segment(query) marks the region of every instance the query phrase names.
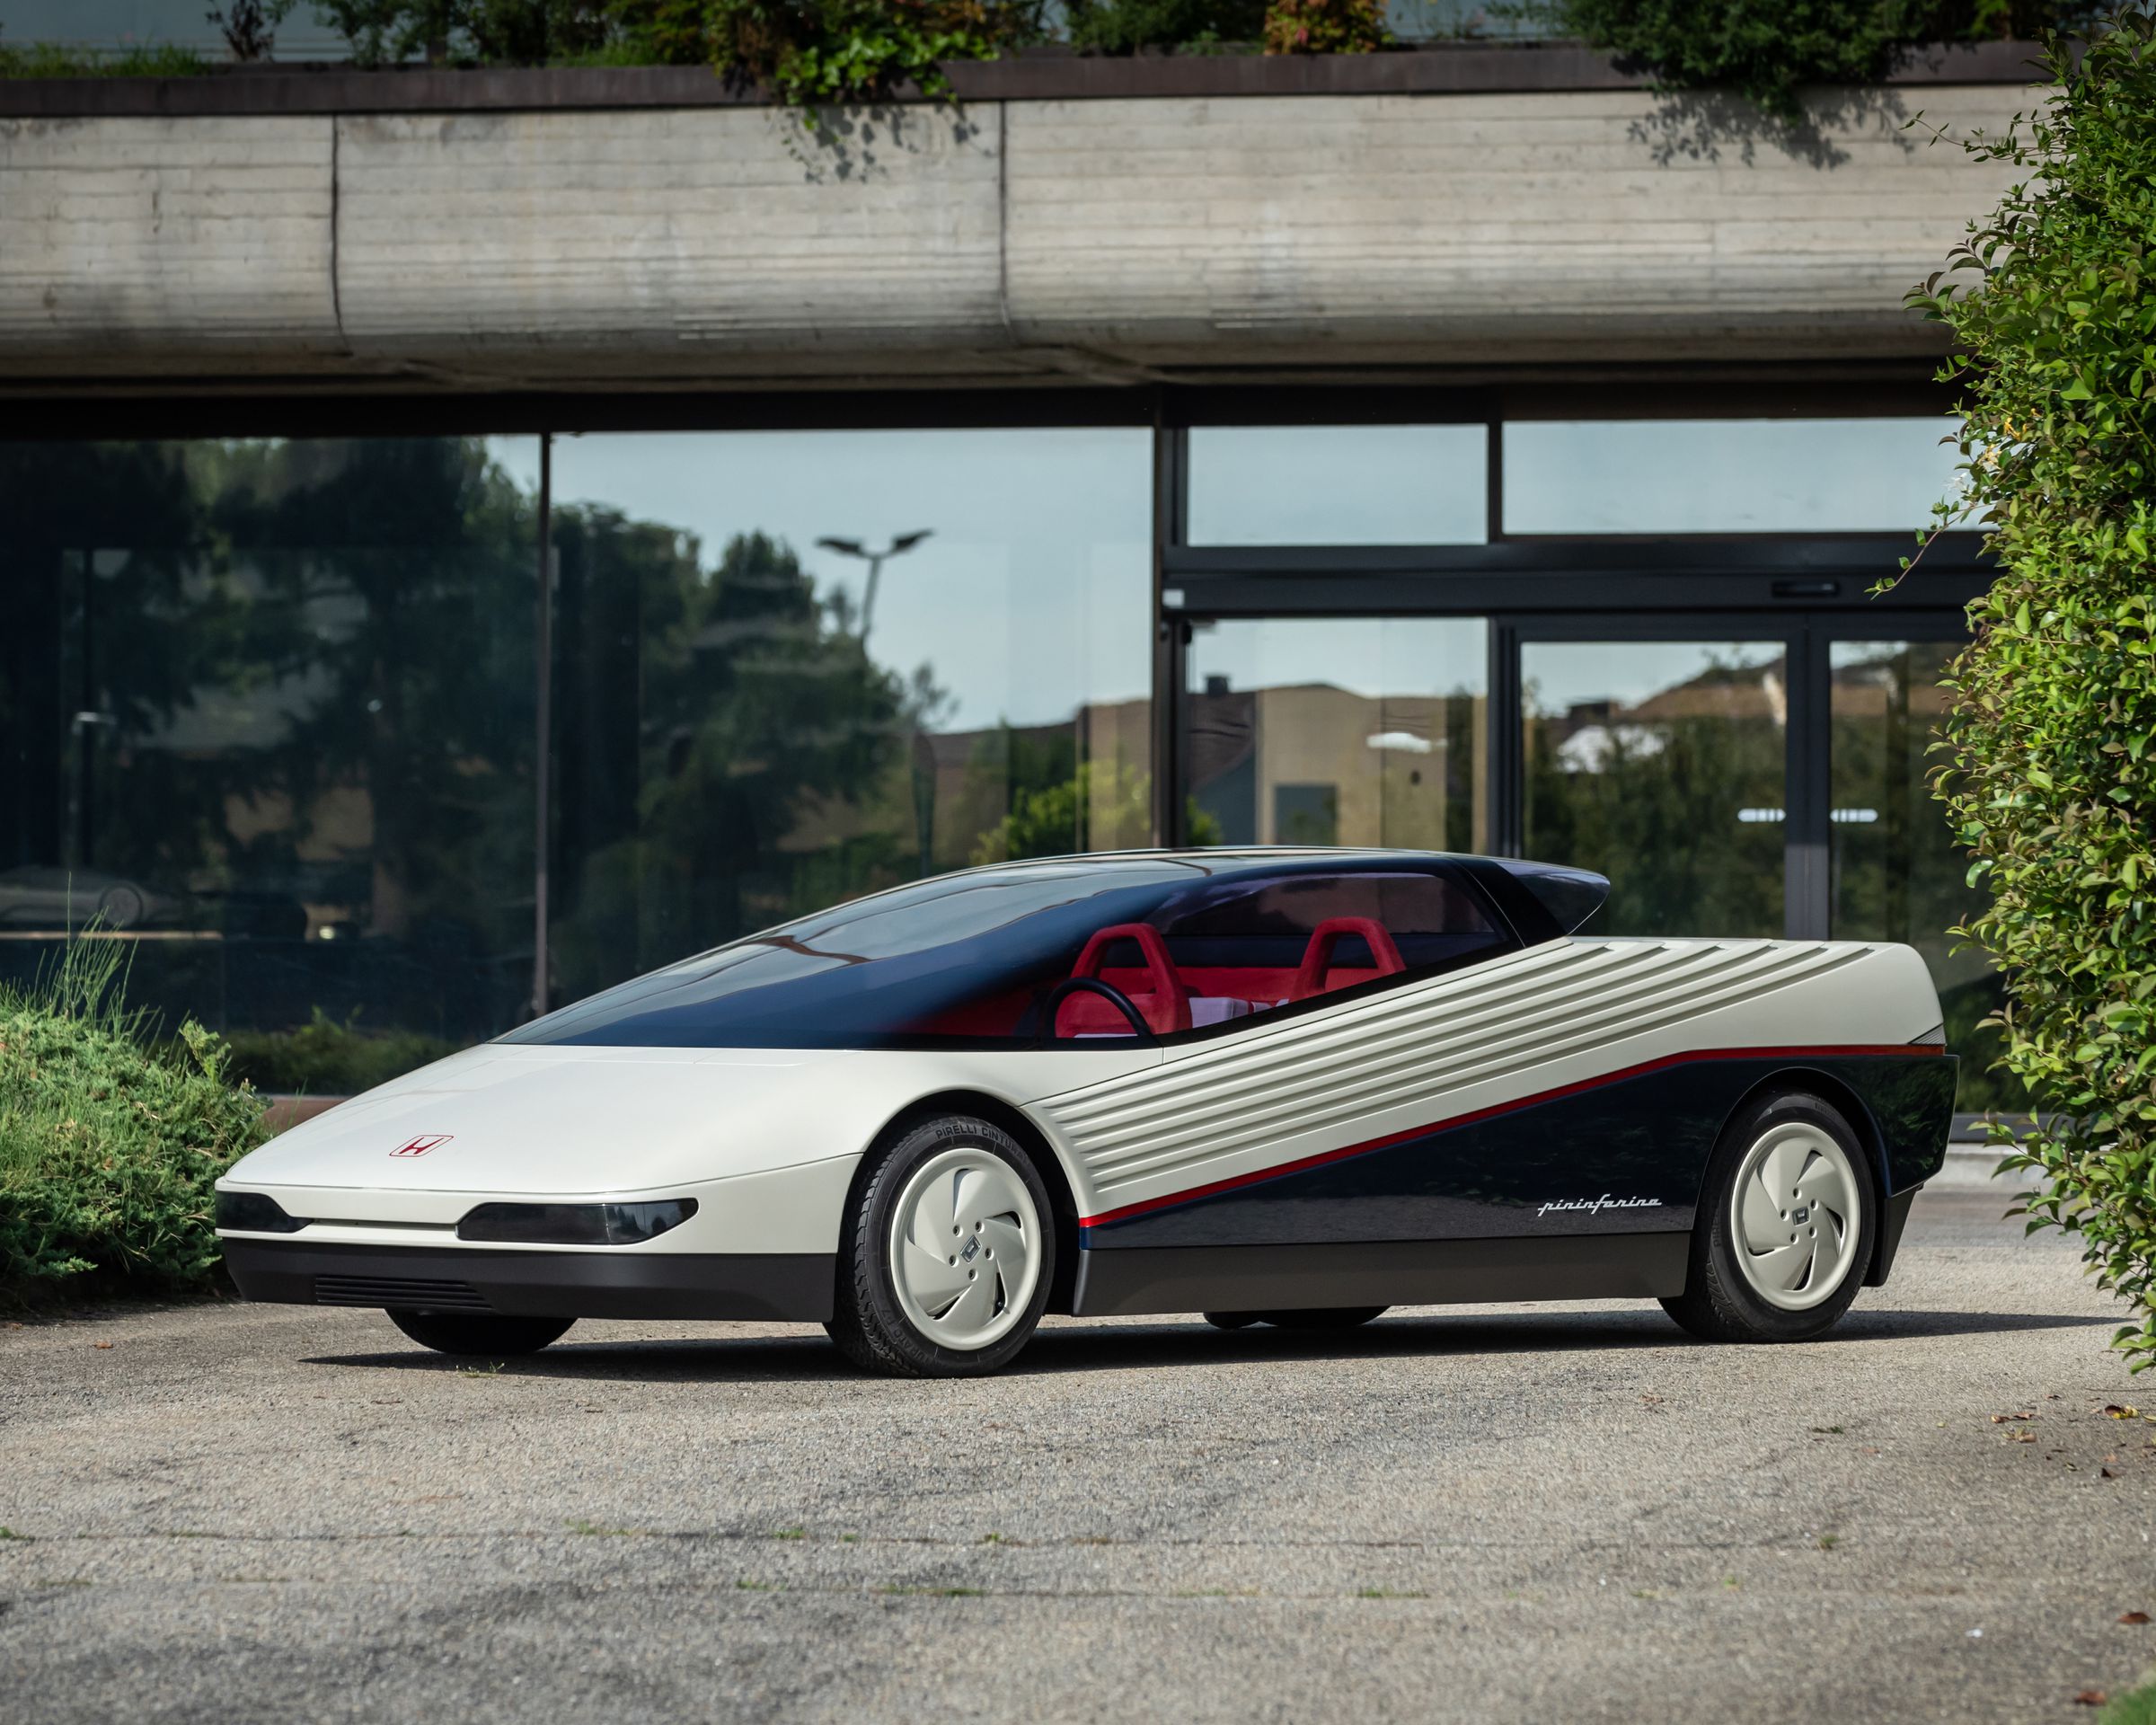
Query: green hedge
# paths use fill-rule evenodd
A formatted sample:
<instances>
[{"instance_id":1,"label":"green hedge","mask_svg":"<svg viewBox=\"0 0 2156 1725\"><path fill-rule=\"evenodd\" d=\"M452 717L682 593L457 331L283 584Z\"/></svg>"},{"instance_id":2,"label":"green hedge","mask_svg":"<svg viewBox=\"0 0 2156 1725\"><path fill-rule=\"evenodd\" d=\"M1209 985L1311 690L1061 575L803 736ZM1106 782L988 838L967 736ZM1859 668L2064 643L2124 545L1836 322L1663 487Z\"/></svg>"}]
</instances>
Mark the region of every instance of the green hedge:
<instances>
[{"instance_id":1,"label":"green hedge","mask_svg":"<svg viewBox=\"0 0 2156 1725\"><path fill-rule=\"evenodd\" d=\"M174 1045L154 1046L140 1018L121 1006L119 944L87 941L74 945L58 970L29 992L0 988L0 1297L12 1301L93 1285L150 1293L202 1290L216 1282L220 1257L212 1225L213 1182L234 1161L265 1138L260 1098L226 1078L223 1044L190 1022Z\"/></svg>"},{"instance_id":2,"label":"green hedge","mask_svg":"<svg viewBox=\"0 0 2156 1725\"><path fill-rule=\"evenodd\" d=\"M1966 385L1962 449L1971 503L1987 521L2001 574L1971 612L1975 637L1948 681L1956 694L1938 783L1991 902L1965 929L2006 973L2006 1065L2056 1123L2006 1160L2046 1182L2026 1199L2030 1228L2057 1226L2081 1234L2097 1278L2134 1307L2137 1320L2116 1335L2137 1370L2156 1363L2156 20L2122 11L2079 59L2061 42L2050 51L2054 93L2001 136L1964 146L2017 171L2017 186L1912 302L1951 330L1958 352L1946 374Z\"/></svg>"}]
</instances>

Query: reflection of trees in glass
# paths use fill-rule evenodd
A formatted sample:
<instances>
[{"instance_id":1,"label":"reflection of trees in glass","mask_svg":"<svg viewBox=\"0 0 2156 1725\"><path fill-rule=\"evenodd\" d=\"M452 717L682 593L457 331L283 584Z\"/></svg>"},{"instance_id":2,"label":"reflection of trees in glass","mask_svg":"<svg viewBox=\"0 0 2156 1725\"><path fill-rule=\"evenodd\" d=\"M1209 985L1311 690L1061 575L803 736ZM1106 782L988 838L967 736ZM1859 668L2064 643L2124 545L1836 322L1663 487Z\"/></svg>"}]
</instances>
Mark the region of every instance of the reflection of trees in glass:
<instances>
[{"instance_id":1,"label":"reflection of trees in glass","mask_svg":"<svg viewBox=\"0 0 2156 1725\"><path fill-rule=\"evenodd\" d=\"M1561 714L1541 711L1534 683L1527 690L1526 851L1540 859L1592 869L1611 877L1612 895L1586 933L1780 936L1783 927L1783 829L1778 819L1740 820L1740 810L1782 811L1785 750L1778 659L1761 666L1713 660L1701 675L1629 706L1612 701L1575 705Z\"/></svg>"},{"instance_id":2,"label":"reflection of trees in glass","mask_svg":"<svg viewBox=\"0 0 2156 1725\"><path fill-rule=\"evenodd\" d=\"M302 850L334 849L366 873L345 894L364 906L363 931L390 940L451 941L470 953L528 944L535 520L529 502L473 439L413 439L193 447L218 532L247 597L247 625L233 675L274 702L283 721L253 756L261 777L247 801L279 800L293 814L235 846L263 873L301 874ZM346 805L354 792L367 800L363 815Z\"/></svg>"},{"instance_id":3,"label":"reflection of trees in glass","mask_svg":"<svg viewBox=\"0 0 2156 1725\"><path fill-rule=\"evenodd\" d=\"M565 511L556 517L563 606L563 849L569 888L557 933L560 990L571 996L662 960L918 871L913 851L913 747L943 701L925 667L908 680L866 657L843 604L822 601L791 549L759 532L735 536L707 571L694 539L596 509Z\"/></svg>"},{"instance_id":4,"label":"reflection of trees in glass","mask_svg":"<svg viewBox=\"0 0 2156 1725\"><path fill-rule=\"evenodd\" d=\"M28 629L0 661L13 757L0 768L0 794L27 812L7 860L128 876L152 889L157 922L221 932L223 942L152 945L135 956L137 995L222 1024L304 1022L311 1006L470 1038L508 1022L528 941L534 510L474 439L0 447L0 486L11 501L11 601Z\"/></svg>"},{"instance_id":5,"label":"reflection of trees in glass","mask_svg":"<svg viewBox=\"0 0 2156 1725\"><path fill-rule=\"evenodd\" d=\"M1967 859L1929 788L1930 748L1947 703L1939 681L1955 648L1945 644L1878 642L1837 646L1834 654L1831 730L1833 924L1836 937L1906 942L1923 952L1940 992L1950 1046L1963 1055L1958 1104L1966 1110L2026 1108L2025 1092L2006 1075L1987 1070L2003 1047L1996 1029L1977 1029L2002 998L2002 985L1977 950L1963 947L1948 933L1980 907L1982 895L1966 881Z\"/></svg>"},{"instance_id":6,"label":"reflection of trees in glass","mask_svg":"<svg viewBox=\"0 0 2156 1725\"><path fill-rule=\"evenodd\" d=\"M1068 776L1037 788L1013 788L1011 812L976 837L968 861L982 864L1142 844L1151 827L1152 778L1150 773L1118 760L1098 760L1077 764ZM1219 821L1198 806L1194 797L1186 800L1185 821L1190 845L1215 845L1221 842Z\"/></svg>"}]
</instances>

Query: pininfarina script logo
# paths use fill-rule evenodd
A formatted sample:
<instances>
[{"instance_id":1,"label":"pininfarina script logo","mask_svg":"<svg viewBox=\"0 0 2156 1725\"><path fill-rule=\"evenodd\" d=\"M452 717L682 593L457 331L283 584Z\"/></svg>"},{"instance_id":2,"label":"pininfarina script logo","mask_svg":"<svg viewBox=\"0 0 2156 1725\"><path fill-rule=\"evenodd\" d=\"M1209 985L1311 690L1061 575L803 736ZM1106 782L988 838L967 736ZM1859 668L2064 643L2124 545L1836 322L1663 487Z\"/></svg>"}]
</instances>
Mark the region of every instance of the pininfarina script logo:
<instances>
[{"instance_id":1,"label":"pininfarina script logo","mask_svg":"<svg viewBox=\"0 0 2156 1725\"><path fill-rule=\"evenodd\" d=\"M433 1149L448 1141L453 1135L437 1134L415 1137L391 1153L393 1157L416 1157L425 1155Z\"/></svg>"},{"instance_id":2,"label":"pininfarina script logo","mask_svg":"<svg viewBox=\"0 0 2156 1725\"><path fill-rule=\"evenodd\" d=\"M1585 1211L1591 1216L1605 1209L1661 1208L1661 1201L1651 1198L1617 1198L1605 1194L1596 1199L1556 1200L1543 1204L1537 1212L1538 1216L1555 1211Z\"/></svg>"}]
</instances>

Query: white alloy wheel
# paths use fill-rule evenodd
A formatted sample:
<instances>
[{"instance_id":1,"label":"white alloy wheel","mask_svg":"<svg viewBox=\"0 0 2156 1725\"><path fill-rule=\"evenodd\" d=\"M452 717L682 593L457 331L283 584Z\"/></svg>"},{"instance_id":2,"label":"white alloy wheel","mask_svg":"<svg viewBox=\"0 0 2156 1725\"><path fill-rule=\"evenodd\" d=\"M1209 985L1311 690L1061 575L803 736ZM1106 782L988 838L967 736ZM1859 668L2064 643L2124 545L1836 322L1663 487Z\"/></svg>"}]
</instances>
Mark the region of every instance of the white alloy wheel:
<instances>
[{"instance_id":1,"label":"white alloy wheel","mask_svg":"<svg viewBox=\"0 0 2156 1725\"><path fill-rule=\"evenodd\" d=\"M906 1181L892 1213L889 1243L892 1278L897 1300L907 1320L923 1338L944 1349L968 1352L989 1347L1010 1331L1027 1313L1038 1277L1043 1222L1027 1186L1009 1163L985 1148L961 1145L944 1149L925 1162Z\"/></svg>"},{"instance_id":2,"label":"white alloy wheel","mask_svg":"<svg viewBox=\"0 0 2156 1725\"><path fill-rule=\"evenodd\" d=\"M1792 1313L1811 1309L1831 1297L1851 1273L1862 1235L1863 1179L1842 1145L1822 1127L1807 1120L1782 1120L1771 1125L1751 1146L1738 1170L1730 1198L1731 1233L1738 1263L1752 1291L1772 1305Z\"/></svg>"}]
</instances>

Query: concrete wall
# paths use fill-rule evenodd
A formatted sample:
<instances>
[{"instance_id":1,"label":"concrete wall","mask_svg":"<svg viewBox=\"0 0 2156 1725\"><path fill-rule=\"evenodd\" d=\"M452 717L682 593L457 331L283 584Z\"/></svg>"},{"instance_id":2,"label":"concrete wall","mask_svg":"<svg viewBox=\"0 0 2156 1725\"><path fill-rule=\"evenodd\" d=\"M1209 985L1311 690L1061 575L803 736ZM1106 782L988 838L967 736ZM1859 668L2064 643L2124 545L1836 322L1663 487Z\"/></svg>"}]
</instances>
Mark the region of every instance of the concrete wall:
<instances>
[{"instance_id":1,"label":"concrete wall","mask_svg":"<svg viewBox=\"0 0 2156 1725\"><path fill-rule=\"evenodd\" d=\"M828 146L768 108L0 119L0 381L404 377L454 386L651 385L930 376L965 380L1260 374L1285 361L1344 370L1626 358L1862 357L1928 352L1936 338L1899 305L2009 177L1903 126L1918 102L1893 90L1823 93L1808 137L1791 144L1717 102L1672 104L1642 91L1003 102L879 115ZM1926 124L1994 128L2031 99L2027 89L1993 84L1924 89Z\"/></svg>"}]
</instances>

